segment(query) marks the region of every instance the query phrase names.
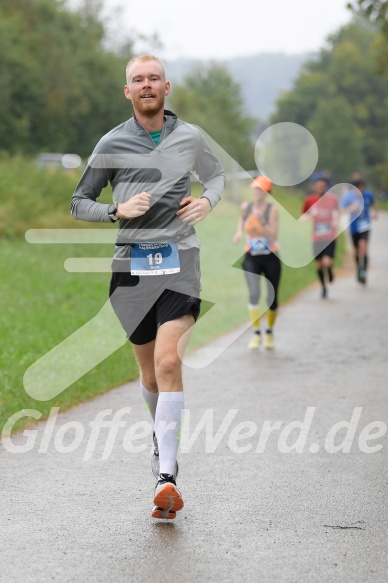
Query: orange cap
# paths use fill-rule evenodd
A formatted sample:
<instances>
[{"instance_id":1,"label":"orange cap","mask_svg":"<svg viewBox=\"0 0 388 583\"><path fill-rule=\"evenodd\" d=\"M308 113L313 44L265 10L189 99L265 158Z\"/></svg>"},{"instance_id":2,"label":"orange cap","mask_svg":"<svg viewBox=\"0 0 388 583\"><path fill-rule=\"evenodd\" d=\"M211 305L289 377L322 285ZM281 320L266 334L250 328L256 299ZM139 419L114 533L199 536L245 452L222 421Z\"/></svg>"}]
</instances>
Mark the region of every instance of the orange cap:
<instances>
[{"instance_id":1,"label":"orange cap","mask_svg":"<svg viewBox=\"0 0 388 583\"><path fill-rule=\"evenodd\" d=\"M260 188L268 192L270 192L272 188L272 183L270 179L269 179L265 176L257 176L250 185L251 187L256 188Z\"/></svg>"}]
</instances>

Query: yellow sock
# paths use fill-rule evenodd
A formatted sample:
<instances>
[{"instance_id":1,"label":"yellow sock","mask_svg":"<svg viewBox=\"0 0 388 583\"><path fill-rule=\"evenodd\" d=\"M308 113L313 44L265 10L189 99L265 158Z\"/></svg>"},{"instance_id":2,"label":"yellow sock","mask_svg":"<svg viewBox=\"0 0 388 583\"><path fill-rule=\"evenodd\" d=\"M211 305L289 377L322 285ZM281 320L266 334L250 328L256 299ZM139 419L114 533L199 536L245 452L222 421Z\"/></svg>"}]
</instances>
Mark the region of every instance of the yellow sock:
<instances>
[{"instance_id":1,"label":"yellow sock","mask_svg":"<svg viewBox=\"0 0 388 583\"><path fill-rule=\"evenodd\" d=\"M253 329L258 330L260 325L260 311L258 306L255 306L249 305L248 308L249 317L252 323L252 325Z\"/></svg>"},{"instance_id":2,"label":"yellow sock","mask_svg":"<svg viewBox=\"0 0 388 583\"><path fill-rule=\"evenodd\" d=\"M274 325L277 315L277 311L268 310L267 315L267 324L269 329L272 329Z\"/></svg>"}]
</instances>

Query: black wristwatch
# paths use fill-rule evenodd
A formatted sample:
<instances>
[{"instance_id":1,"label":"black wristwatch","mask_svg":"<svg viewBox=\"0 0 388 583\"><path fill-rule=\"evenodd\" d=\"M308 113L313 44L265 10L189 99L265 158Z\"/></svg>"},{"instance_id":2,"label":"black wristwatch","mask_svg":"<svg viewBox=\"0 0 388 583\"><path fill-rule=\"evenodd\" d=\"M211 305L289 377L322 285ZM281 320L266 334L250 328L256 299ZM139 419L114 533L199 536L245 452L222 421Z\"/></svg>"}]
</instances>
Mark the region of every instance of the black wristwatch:
<instances>
[{"instance_id":1,"label":"black wristwatch","mask_svg":"<svg viewBox=\"0 0 388 583\"><path fill-rule=\"evenodd\" d=\"M111 222L115 222L119 220L119 217L116 216L117 208L118 210L118 204L120 204L116 202L108 206L108 216Z\"/></svg>"}]
</instances>

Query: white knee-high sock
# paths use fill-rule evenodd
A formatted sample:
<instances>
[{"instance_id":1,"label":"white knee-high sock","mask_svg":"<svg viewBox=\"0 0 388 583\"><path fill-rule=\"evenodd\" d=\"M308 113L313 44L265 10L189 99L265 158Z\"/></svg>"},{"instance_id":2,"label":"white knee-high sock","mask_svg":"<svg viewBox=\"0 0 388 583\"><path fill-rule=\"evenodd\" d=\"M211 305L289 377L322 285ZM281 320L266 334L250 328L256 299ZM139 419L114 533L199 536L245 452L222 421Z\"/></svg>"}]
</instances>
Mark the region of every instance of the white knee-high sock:
<instances>
[{"instance_id":1,"label":"white knee-high sock","mask_svg":"<svg viewBox=\"0 0 388 583\"><path fill-rule=\"evenodd\" d=\"M155 415L158 401L159 393L155 393L151 392L140 382L140 386L142 395L153 420L155 423Z\"/></svg>"},{"instance_id":2,"label":"white knee-high sock","mask_svg":"<svg viewBox=\"0 0 388 583\"><path fill-rule=\"evenodd\" d=\"M178 451L181 426L182 419L181 418L184 405L184 397L183 392L160 392L156 410L155 423L155 430L159 447L160 473L174 474L177 455Z\"/></svg>"}]
</instances>

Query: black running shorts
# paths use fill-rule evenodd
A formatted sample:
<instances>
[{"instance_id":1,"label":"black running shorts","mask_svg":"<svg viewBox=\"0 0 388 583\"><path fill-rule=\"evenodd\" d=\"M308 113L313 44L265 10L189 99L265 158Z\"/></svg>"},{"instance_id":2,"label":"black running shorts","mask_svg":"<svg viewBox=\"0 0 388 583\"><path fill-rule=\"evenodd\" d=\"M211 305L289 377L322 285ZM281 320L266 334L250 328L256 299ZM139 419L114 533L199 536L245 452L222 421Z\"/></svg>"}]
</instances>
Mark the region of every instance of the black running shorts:
<instances>
[{"instance_id":1,"label":"black running shorts","mask_svg":"<svg viewBox=\"0 0 388 583\"><path fill-rule=\"evenodd\" d=\"M363 232L357 233L351 233L351 236L353 244L353 245L356 249L358 245L358 243L360 240L364 240L368 241L370 231L368 230Z\"/></svg>"},{"instance_id":2,"label":"black running shorts","mask_svg":"<svg viewBox=\"0 0 388 583\"><path fill-rule=\"evenodd\" d=\"M164 323L191 313L196 321L200 311L200 272L199 249L193 248L179 252L180 273L150 276L144 276L130 275L130 260L114 260L112 264L112 274L109 293L111 304L130 341L135 344L145 344L155 339L158 327Z\"/></svg>"},{"instance_id":3,"label":"black running shorts","mask_svg":"<svg viewBox=\"0 0 388 583\"><path fill-rule=\"evenodd\" d=\"M336 241L335 240L331 241L313 241L313 251L315 259L322 259L325 255L326 257L335 258L335 251Z\"/></svg>"}]
</instances>

